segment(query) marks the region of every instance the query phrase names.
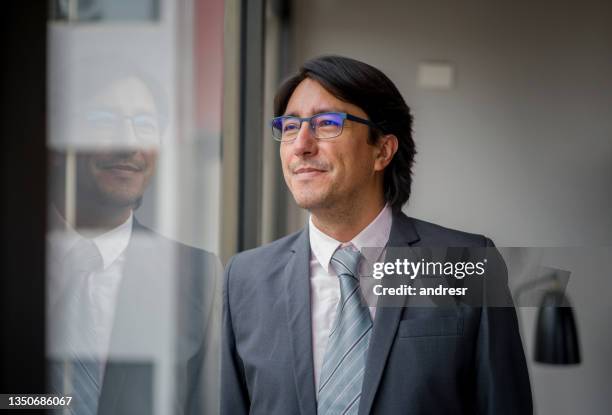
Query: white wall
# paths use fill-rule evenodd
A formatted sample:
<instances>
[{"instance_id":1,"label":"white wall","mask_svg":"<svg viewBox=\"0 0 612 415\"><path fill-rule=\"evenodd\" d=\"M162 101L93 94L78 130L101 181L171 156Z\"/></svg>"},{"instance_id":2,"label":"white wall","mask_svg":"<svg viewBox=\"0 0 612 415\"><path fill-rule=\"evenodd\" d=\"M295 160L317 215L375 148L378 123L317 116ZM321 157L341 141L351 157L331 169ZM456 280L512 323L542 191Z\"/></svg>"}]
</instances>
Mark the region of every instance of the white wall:
<instances>
[{"instance_id":1,"label":"white wall","mask_svg":"<svg viewBox=\"0 0 612 415\"><path fill-rule=\"evenodd\" d=\"M413 193L405 211L412 216L492 237L499 246L572 246L583 247L612 246L612 2L591 0L579 2L539 1L431 0L427 1L294 0L296 64L318 54L335 53L363 60L383 70L397 85L415 114L416 162ZM537 409L540 414L606 413L612 405L612 395L603 391L611 385L612 361L608 352L612 347L612 328L607 318L612 308L605 292L597 284L581 287L574 300L583 343L585 364L571 368L530 367ZM420 61L443 60L455 66L455 88L438 92L417 87L417 71ZM524 339L531 349L534 309L521 310Z\"/></svg>"}]
</instances>

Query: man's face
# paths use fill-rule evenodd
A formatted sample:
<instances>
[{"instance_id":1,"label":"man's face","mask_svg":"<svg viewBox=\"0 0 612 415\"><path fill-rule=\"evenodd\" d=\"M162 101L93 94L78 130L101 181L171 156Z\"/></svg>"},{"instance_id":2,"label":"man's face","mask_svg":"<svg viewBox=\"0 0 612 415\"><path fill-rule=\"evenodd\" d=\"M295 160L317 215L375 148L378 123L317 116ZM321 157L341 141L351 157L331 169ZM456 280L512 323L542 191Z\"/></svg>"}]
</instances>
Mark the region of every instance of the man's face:
<instances>
[{"instance_id":1,"label":"man's face","mask_svg":"<svg viewBox=\"0 0 612 415\"><path fill-rule=\"evenodd\" d=\"M352 121L345 121L342 135L330 140L316 140L306 123L303 124L295 141L280 143L280 153L283 171L286 182L298 205L303 208L313 211L320 209L350 208L359 203L375 201L382 197L382 180L378 176L383 173L375 165L378 152L377 147L368 143L369 127ZM349 113L367 119L365 112L355 105L337 99L317 82L307 78L298 85L289 100L285 114L303 117L309 117L318 113L332 111Z\"/></svg>"},{"instance_id":2,"label":"man's face","mask_svg":"<svg viewBox=\"0 0 612 415\"><path fill-rule=\"evenodd\" d=\"M148 131L150 120L156 120L157 112L152 94L141 80L131 77L114 82L107 88L92 99L89 110L94 121L90 124L90 128L82 130L93 139L101 142L100 149L79 154L77 159L78 177L78 196L84 198L93 199L97 204L116 207L124 207L133 206L143 195L156 166L158 142L143 141L141 131ZM128 119L123 117L133 117Z\"/></svg>"}]
</instances>

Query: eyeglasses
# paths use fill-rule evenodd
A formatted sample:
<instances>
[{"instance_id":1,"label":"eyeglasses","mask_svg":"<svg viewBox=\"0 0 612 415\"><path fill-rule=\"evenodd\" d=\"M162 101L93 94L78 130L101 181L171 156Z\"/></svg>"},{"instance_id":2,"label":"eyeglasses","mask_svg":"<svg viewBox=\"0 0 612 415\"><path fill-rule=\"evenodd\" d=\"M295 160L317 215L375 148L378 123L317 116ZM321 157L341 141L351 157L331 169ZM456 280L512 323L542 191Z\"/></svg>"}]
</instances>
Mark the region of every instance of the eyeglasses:
<instances>
[{"instance_id":1,"label":"eyeglasses","mask_svg":"<svg viewBox=\"0 0 612 415\"><path fill-rule=\"evenodd\" d=\"M107 137L117 137L121 135L123 124L126 120L130 120L136 137L140 140L148 142L155 142L160 139L162 127L159 117L145 113L132 116L127 116L110 111L100 110L94 110L85 114L85 120L86 124L92 133Z\"/></svg>"},{"instance_id":2,"label":"eyeglasses","mask_svg":"<svg viewBox=\"0 0 612 415\"><path fill-rule=\"evenodd\" d=\"M326 112L317 114L310 117L281 116L273 118L271 123L272 129L272 135L275 140L282 142L290 142L296 139L303 122L307 122L310 130L314 137L320 140L327 140L332 139L341 135L344 126L345 120L353 121L367 125L374 128L379 128L372 121L349 114L340 112Z\"/></svg>"}]
</instances>

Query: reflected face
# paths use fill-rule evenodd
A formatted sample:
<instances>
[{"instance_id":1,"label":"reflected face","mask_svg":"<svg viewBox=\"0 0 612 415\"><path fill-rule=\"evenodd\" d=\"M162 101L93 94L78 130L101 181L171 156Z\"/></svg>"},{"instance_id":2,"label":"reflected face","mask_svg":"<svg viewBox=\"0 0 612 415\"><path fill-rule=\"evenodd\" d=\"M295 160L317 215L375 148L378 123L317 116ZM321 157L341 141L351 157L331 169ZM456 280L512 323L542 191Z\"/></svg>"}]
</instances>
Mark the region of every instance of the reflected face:
<instances>
[{"instance_id":1,"label":"reflected face","mask_svg":"<svg viewBox=\"0 0 612 415\"><path fill-rule=\"evenodd\" d=\"M128 152L109 152L78 155L78 191L79 197L92 198L99 204L120 207L134 206L143 195L155 170L157 154L153 149Z\"/></svg>"},{"instance_id":2,"label":"reflected face","mask_svg":"<svg viewBox=\"0 0 612 415\"><path fill-rule=\"evenodd\" d=\"M279 146L284 178L297 204L301 207L309 210L347 208L364 201L368 202L377 199L382 193L382 187L377 183L375 163L378 148L368 143L369 126L346 120L341 135L331 140L317 140L310 131L306 123L303 123L296 139L291 142L282 142ZM362 109L352 104L340 100L332 95L317 82L307 78L299 84L291 96L284 115L307 117L323 112L332 111L349 113L362 118L368 118Z\"/></svg>"},{"instance_id":3,"label":"reflected face","mask_svg":"<svg viewBox=\"0 0 612 415\"><path fill-rule=\"evenodd\" d=\"M157 155L157 142L142 139L143 132L151 131L152 127L147 120L156 120L157 111L152 94L143 82L136 77L117 80L102 92L95 96L90 104L91 112L97 116L94 130L89 130L90 134L98 135L97 140L102 134L111 135L112 144L107 146L109 150L99 150L80 153L77 159L79 197L92 198L99 204L120 207L133 206L142 196L155 170ZM115 116L112 120L108 114Z\"/></svg>"}]
</instances>

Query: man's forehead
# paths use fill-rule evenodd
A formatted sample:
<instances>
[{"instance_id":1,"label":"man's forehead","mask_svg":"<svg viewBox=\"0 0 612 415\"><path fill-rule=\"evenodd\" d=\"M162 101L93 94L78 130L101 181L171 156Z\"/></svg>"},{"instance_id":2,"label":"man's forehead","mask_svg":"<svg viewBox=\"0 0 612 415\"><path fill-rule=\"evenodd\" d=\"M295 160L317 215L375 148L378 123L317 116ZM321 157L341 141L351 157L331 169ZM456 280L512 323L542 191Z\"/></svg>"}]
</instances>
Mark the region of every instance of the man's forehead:
<instances>
[{"instance_id":1,"label":"man's forehead","mask_svg":"<svg viewBox=\"0 0 612 415\"><path fill-rule=\"evenodd\" d=\"M152 93L144 81L136 77L126 77L115 80L109 84L103 89L95 93L90 101L90 106L126 111L131 113L144 112L155 112L156 108L155 101Z\"/></svg>"},{"instance_id":2,"label":"man's forehead","mask_svg":"<svg viewBox=\"0 0 612 415\"><path fill-rule=\"evenodd\" d=\"M284 115L288 115L305 117L324 112L350 112L355 106L337 98L328 91L316 81L307 78L296 87L289 99Z\"/></svg>"}]
</instances>

